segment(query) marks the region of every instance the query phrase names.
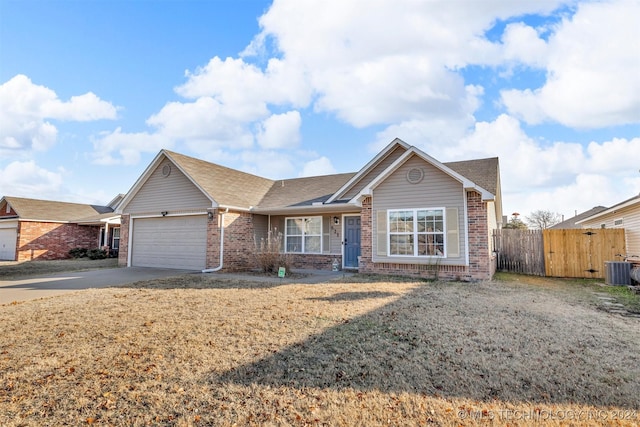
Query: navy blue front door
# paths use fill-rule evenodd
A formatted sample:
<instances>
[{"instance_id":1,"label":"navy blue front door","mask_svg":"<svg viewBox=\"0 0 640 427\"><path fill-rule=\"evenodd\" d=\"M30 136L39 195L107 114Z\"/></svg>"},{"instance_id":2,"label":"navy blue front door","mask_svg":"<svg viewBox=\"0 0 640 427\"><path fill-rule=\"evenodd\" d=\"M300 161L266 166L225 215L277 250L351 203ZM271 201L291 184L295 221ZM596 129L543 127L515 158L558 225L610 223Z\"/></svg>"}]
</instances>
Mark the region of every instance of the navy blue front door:
<instances>
[{"instance_id":1,"label":"navy blue front door","mask_svg":"<svg viewBox=\"0 0 640 427\"><path fill-rule=\"evenodd\" d=\"M344 248L344 268L358 268L358 258L361 253L360 243L361 233L361 220L359 216L346 216L344 219L344 238L343 242Z\"/></svg>"}]
</instances>

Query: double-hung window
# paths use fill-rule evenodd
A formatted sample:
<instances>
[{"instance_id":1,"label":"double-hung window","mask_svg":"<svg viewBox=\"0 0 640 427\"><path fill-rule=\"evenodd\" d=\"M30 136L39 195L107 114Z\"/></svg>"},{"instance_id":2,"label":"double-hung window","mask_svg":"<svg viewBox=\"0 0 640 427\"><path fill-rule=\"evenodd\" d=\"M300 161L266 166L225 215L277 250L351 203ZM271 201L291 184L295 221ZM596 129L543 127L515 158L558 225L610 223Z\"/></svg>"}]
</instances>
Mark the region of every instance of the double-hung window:
<instances>
[{"instance_id":1,"label":"double-hung window","mask_svg":"<svg viewBox=\"0 0 640 427\"><path fill-rule=\"evenodd\" d=\"M322 216L315 217L304 217L286 218L285 237L285 244L286 252L295 253L322 253Z\"/></svg>"},{"instance_id":2,"label":"double-hung window","mask_svg":"<svg viewBox=\"0 0 640 427\"><path fill-rule=\"evenodd\" d=\"M111 248L114 249L119 249L120 237L120 228L113 228L112 233L112 243Z\"/></svg>"},{"instance_id":3,"label":"double-hung window","mask_svg":"<svg viewBox=\"0 0 640 427\"><path fill-rule=\"evenodd\" d=\"M445 211L443 207L433 209L412 209L388 210L388 225L389 256L445 256Z\"/></svg>"}]
</instances>

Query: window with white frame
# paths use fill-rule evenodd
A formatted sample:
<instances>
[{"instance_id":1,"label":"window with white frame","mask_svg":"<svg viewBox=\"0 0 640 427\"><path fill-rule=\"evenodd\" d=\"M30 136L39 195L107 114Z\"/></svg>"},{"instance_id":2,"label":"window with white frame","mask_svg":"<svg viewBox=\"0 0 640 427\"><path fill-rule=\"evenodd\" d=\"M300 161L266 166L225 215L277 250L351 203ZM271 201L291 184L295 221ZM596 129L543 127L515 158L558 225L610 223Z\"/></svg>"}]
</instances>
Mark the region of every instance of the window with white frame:
<instances>
[{"instance_id":1,"label":"window with white frame","mask_svg":"<svg viewBox=\"0 0 640 427\"><path fill-rule=\"evenodd\" d=\"M285 233L285 248L286 252L297 253L322 253L322 216L315 217L302 217L286 218Z\"/></svg>"},{"instance_id":2,"label":"window with white frame","mask_svg":"<svg viewBox=\"0 0 640 427\"><path fill-rule=\"evenodd\" d=\"M388 210L388 225L389 256L445 256L445 212L444 208L425 209Z\"/></svg>"},{"instance_id":3,"label":"window with white frame","mask_svg":"<svg viewBox=\"0 0 640 427\"><path fill-rule=\"evenodd\" d=\"M112 233L112 243L111 248L114 249L119 249L120 237L120 228L113 228Z\"/></svg>"}]
</instances>

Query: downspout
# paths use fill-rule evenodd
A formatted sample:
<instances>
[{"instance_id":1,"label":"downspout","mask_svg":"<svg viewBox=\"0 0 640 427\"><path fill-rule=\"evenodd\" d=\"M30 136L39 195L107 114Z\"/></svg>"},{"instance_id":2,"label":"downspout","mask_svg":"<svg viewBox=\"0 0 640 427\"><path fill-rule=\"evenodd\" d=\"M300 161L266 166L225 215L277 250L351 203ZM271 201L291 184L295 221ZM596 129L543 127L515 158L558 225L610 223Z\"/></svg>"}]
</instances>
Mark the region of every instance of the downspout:
<instances>
[{"instance_id":1,"label":"downspout","mask_svg":"<svg viewBox=\"0 0 640 427\"><path fill-rule=\"evenodd\" d=\"M223 267L223 261L224 239L224 215L229 210L227 207L226 211L221 212L220 221L220 251L219 249L220 255L219 266L214 268L208 269L204 269L200 272L205 273L210 273L220 271Z\"/></svg>"}]
</instances>

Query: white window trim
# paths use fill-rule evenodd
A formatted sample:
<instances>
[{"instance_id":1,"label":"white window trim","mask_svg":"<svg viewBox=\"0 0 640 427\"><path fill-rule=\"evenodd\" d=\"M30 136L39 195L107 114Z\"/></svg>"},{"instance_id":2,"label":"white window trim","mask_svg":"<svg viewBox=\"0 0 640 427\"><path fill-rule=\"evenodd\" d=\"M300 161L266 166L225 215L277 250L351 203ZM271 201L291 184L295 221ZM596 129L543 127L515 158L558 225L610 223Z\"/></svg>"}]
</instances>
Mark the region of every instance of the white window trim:
<instances>
[{"instance_id":1,"label":"white window trim","mask_svg":"<svg viewBox=\"0 0 640 427\"><path fill-rule=\"evenodd\" d=\"M117 235L118 245L118 249L120 245L120 227L116 227L112 228L112 234L111 243L110 247L113 248L115 247L116 233L116 229L117 231L118 237Z\"/></svg>"},{"instance_id":2,"label":"white window trim","mask_svg":"<svg viewBox=\"0 0 640 427\"><path fill-rule=\"evenodd\" d=\"M395 258L418 258L422 259L437 258L446 258L447 250L447 234L446 211L445 207L432 207L428 208L419 208L391 209L387 210L387 256ZM398 212L404 212L409 211L413 212L414 224L417 224L417 212L425 210L438 211L442 212L443 230L441 233L419 233L414 225L414 232L391 232L391 213ZM443 237L443 248L442 255L418 255L418 234L425 234L436 235L441 234ZM391 253L391 234L400 235L413 235L413 254L409 255Z\"/></svg>"},{"instance_id":3,"label":"white window trim","mask_svg":"<svg viewBox=\"0 0 640 427\"><path fill-rule=\"evenodd\" d=\"M294 254L323 254L323 216L298 216L296 217L285 217L284 227L285 231L284 238L284 252ZM302 247L300 252L290 252L287 250L289 237L287 223L289 219L294 220L298 219L307 220L312 219L317 218L320 223L320 230L319 234L305 234L304 229L302 235L290 235L293 236L302 236ZM320 241L320 247L319 252L306 252L306 237L308 236L315 237L319 237Z\"/></svg>"},{"instance_id":4,"label":"white window trim","mask_svg":"<svg viewBox=\"0 0 640 427\"><path fill-rule=\"evenodd\" d=\"M621 217L613 220L613 227L620 227L624 225L624 219L625 218ZM619 220L619 224L617 223Z\"/></svg>"}]
</instances>

